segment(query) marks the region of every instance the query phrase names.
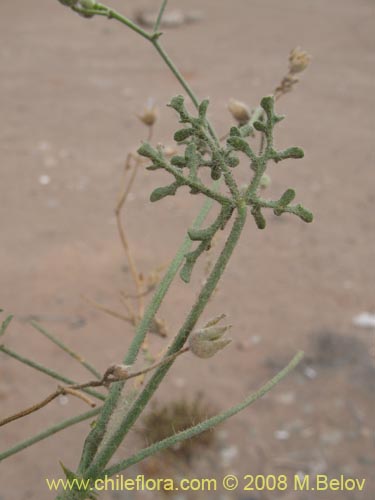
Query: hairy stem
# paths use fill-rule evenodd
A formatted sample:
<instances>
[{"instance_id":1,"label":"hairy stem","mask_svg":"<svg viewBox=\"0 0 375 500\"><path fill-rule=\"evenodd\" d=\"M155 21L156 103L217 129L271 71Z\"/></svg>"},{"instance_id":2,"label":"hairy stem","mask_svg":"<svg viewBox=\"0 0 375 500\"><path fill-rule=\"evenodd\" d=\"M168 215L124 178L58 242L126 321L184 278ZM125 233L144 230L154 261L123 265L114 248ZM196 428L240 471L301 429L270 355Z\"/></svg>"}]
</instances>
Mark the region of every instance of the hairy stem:
<instances>
[{"instance_id":1,"label":"hairy stem","mask_svg":"<svg viewBox=\"0 0 375 500\"><path fill-rule=\"evenodd\" d=\"M0 454L0 461L1 461L23 450L28 447L33 445L63 430L83 421L94 417L100 412L101 408L96 408L96 409L89 411L59 423L46 429L40 433L35 435L28 439L24 440L5 451Z\"/></svg>"},{"instance_id":2,"label":"hairy stem","mask_svg":"<svg viewBox=\"0 0 375 500\"><path fill-rule=\"evenodd\" d=\"M241 403L217 415L186 430L175 434L148 447L140 451L123 461L110 467L103 472L103 476L108 477L120 472L154 454L162 450L173 446L180 442L193 437L209 429L214 427L238 413L262 397L290 373L302 359L304 354L301 350L293 358L288 365L283 368L280 372L254 393L250 395Z\"/></svg>"},{"instance_id":3,"label":"hairy stem","mask_svg":"<svg viewBox=\"0 0 375 500\"><path fill-rule=\"evenodd\" d=\"M20 355L4 346L0 346L0 351L28 366L66 384L71 385L76 385L76 382L48 368L25 357ZM106 396L98 392L91 389L83 389L86 393L100 400L104 401L106 398Z\"/></svg>"},{"instance_id":4,"label":"hairy stem","mask_svg":"<svg viewBox=\"0 0 375 500\"><path fill-rule=\"evenodd\" d=\"M143 342L152 322L162 302L184 259L192 244L190 238L186 236L183 243L177 253L166 272L164 277L157 288L141 320L136 329L135 335L123 362L127 365L133 364L136 359ZM118 382L113 384L96 425L86 440L83 453L87 457L86 448L90 447L93 451L90 455L97 449L104 435L107 424L119 400L122 390L124 386L124 382ZM213 200L207 199L195 221L193 227L199 228L205 219L213 204ZM216 188L219 183L216 182Z\"/></svg>"},{"instance_id":5,"label":"hairy stem","mask_svg":"<svg viewBox=\"0 0 375 500\"><path fill-rule=\"evenodd\" d=\"M246 220L247 210L246 205L241 205L238 209L238 214L225 245L211 273L201 291L195 303L165 356L169 356L180 350L193 329L206 306L220 279L239 239ZM127 433L137 419L157 388L171 366L173 362L169 362L161 366L153 375L141 393L133 404L128 414L123 419L106 444L94 460L92 465L88 469L85 475L88 477L97 477L108 462L121 443Z\"/></svg>"},{"instance_id":6,"label":"hairy stem","mask_svg":"<svg viewBox=\"0 0 375 500\"><path fill-rule=\"evenodd\" d=\"M70 356L81 364L92 374L99 379L101 378L101 374L89 363L79 354L74 351L49 332L35 321L31 321L30 325L43 335L53 342L53 343L59 347Z\"/></svg>"}]
</instances>

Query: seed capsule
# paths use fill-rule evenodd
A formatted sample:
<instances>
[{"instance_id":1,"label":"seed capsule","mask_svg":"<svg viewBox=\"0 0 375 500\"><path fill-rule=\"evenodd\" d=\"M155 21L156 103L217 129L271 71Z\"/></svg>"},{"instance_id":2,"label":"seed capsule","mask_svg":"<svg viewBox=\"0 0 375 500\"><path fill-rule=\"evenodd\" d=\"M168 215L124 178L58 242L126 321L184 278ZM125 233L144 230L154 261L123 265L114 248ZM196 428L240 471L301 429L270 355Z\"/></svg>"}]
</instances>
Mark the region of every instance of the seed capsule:
<instances>
[{"instance_id":1,"label":"seed capsule","mask_svg":"<svg viewBox=\"0 0 375 500\"><path fill-rule=\"evenodd\" d=\"M246 104L233 98L229 100L228 109L240 125L243 125L247 123L250 119L250 111Z\"/></svg>"},{"instance_id":2,"label":"seed capsule","mask_svg":"<svg viewBox=\"0 0 375 500\"><path fill-rule=\"evenodd\" d=\"M189 346L192 353L201 358L209 358L216 354L220 350L227 346L232 340L228 338L222 338L224 335L231 327L230 325L224 326L216 326L219 321L225 316L223 314L207 323L204 328L196 331L189 337Z\"/></svg>"}]
</instances>

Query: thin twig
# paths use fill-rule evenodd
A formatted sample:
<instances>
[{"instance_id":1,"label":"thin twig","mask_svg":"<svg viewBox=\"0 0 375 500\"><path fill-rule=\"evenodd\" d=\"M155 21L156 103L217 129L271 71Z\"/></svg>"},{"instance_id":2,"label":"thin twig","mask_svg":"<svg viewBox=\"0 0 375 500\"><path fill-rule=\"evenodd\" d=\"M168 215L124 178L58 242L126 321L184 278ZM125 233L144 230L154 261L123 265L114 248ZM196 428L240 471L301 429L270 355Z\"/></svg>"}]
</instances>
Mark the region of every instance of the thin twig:
<instances>
[{"instance_id":1,"label":"thin twig","mask_svg":"<svg viewBox=\"0 0 375 500\"><path fill-rule=\"evenodd\" d=\"M83 421L94 417L100 412L102 407L99 407L82 414L73 417L65 420L45 429L41 432L27 439L20 442L8 449L0 453L0 462L5 459L45 439L50 437L55 434L63 430Z\"/></svg>"},{"instance_id":2,"label":"thin twig","mask_svg":"<svg viewBox=\"0 0 375 500\"><path fill-rule=\"evenodd\" d=\"M0 427L31 414L39 410L47 405L59 396L69 394L73 396L77 397L92 407L96 407L96 403L91 400L82 394L70 387L59 387L58 389L40 402L34 405L0 421Z\"/></svg>"},{"instance_id":3,"label":"thin twig","mask_svg":"<svg viewBox=\"0 0 375 500\"><path fill-rule=\"evenodd\" d=\"M122 320L130 323L133 324L133 318L128 316L123 315L123 314L106 307L92 299L82 294L82 298L91 305L97 309L102 311L112 316Z\"/></svg>"},{"instance_id":4,"label":"thin twig","mask_svg":"<svg viewBox=\"0 0 375 500\"><path fill-rule=\"evenodd\" d=\"M138 309L139 315L143 315L144 303L143 305L142 294L143 290L142 285L142 281L135 262L124 227L122 219L122 211L127 199L129 193L134 183L137 174L138 168L142 161L141 157L132 153L130 153L127 158L125 167L123 188L120 195L119 200L115 208L115 213L118 230L121 242L125 252L128 262L130 271L137 291L137 295L139 295L138 304ZM125 183L127 173L131 159L135 159L135 161L129 182Z\"/></svg>"},{"instance_id":5,"label":"thin twig","mask_svg":"<svg viewBox=\"0 0 375 500\"><path fill-rule=\"evenodd\" d=\"M121 375L115 376L114 371L117 365L112 366L108 368L101 379L87 382L80 384L74 384L64 387L60 386L55 391L40 402L35 404L30 407L23 410L0 421L0 427L31 414L39 410L47 405L61 395L65 395L69 394L82 400L93 408L97 404L79 391L86 390L91 387L107 387L113 383L141 376L159 367L164 364L172 361L177 357L190 350L188 346L167 357L151 366L136 372L130 373L121 365Z\"/></svg>"},{"instance_id":6,"label":"thin twig","mask_svg":"<svg viewBox=\"0 0 375 500\"><path fill-rule=\"evenodd\" d=\"M74 359L84 366L87 370L97 378L100 379L101 377L100 373L89 363L85 361L83 357L68 347L53 335L44 328L34 321L31 321L30 323L32 327L41 333Z\"/></svg>"},{"instance_id":7,"label":"thin twig","mask_svg":"<svg viewBox=\"0 0 375 500\"><path fill-rule=\"evenodd\" d=\"M69 385L73 386L77 384L76 382L60 374L59 373L29 359L6 347L2 345L0 347L0 351L17 360L24 364L41 372L59 381ZM84 391L98 399L103 401L107 398L99 392L88 389Z\"/></svg>"},{"instance_id":8,"label":"thin twig","mask_svg":"<svg viewBox=\"0 0 375 500\"><path fill-rule=\"evenodd\" d=\"M154 34L158 32L162 19L163 14L166 7L167 3L168 0L163 0L158 14L157 19L154 26L153 31Z\"/></svg>"},{"instance_id":9,"label":"thin twig","mask_svg":"<svg viewBox=\"0 0 375 500\"><path fill-rule=\"evenodd\" d=\"M143 460L147 457L154 454L159 451L173 446L182 441L193 437L215 426L233 416L250 405L263 396L268 392L291 372L303 358L303 352L299 352L294 357L289 364L257 391L249 396L241 403L217 415L186 430L179 432L144 449L136 453L131 457L106 469L100 476L109 477Z\"/></svg>"}]
</instances>

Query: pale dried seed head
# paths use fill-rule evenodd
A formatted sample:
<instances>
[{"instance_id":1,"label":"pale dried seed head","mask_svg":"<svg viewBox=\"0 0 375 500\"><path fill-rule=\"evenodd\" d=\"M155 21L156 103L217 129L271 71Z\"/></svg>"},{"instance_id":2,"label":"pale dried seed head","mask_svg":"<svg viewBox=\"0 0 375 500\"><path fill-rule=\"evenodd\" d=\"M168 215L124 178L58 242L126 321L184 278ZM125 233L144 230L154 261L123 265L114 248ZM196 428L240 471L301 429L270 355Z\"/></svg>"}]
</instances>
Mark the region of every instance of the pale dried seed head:
<instances>
[{"instance_id":1,"label":"pale dried seed head","mask_svg":"<svg viewBox=\"0 0 375 500\"><path fill-rule=\"evenodd\" d=\"M228 109L231 113L232 115L240 125L246 124L250 119L251 114L249 109L247 105L244 103L235 99L231 98L229 101L228 105Z\"/></svg>"},{"instance_id":2,"label":"pale dried seed head","mask_svg":"<svg viewBox=\"0 0 375 500\"><path fill-rule=\"evenodd\" d=\"M299 73L305 70L310 63L311 57L306 51L302 51L299 47L295 47L290 53L289 58L289 70L291 74Z\"/></svg>"},{"instance_id":3,"label":"pale dried seed head","mask_svg":"<svg viewBox=\"0 0 375 500\"><path fill-rule=\"evenodd\" d=\"M91 9L95 8L96 4L97 4L96 0L79 0L80 6L83 8L87 9Z\"/></svg>"},{"instance_id":4,"label":"pale dried seed head","mask_svg":"<svg viewBox=\"0 0 375 500\"><path fill-rule=\"evenodd\" d=\"M232 327L230 325L224 326L215 326L226 315L221 315L207 323L207 324L203 329L198 330L191 335L189 339L189 346L192 353L198 357L203 358L208 358L213 356L217 352L227 346L232 340L228 338L223 338L224 334Z\"/></svg>"},{"instance_id":5,"label":"pale dried seed head","mask_svg":"<svg viewBox=\"0 0 375 500\"><path fill-rule=\"evenodd\" d=\"M131 366L122 364L113 364L107 369L106 374L107 378L110 375L114 377L114 378L118 380L122 380L128 378L130 371Z\"/></svg>"},{"instance_id":6,"label":"pale dried seed head","mask_svg":"<svg viewBox=\"0 0 375 500\"><path fill-rule=\"evenodd\" d=\"M152 99L149 99L149 100L141 115L137 115L138 117L145 125L150 127L153 126L156 121L158 116L158 112L157 108L154 104Z\"/></svg>"}]
</instances>

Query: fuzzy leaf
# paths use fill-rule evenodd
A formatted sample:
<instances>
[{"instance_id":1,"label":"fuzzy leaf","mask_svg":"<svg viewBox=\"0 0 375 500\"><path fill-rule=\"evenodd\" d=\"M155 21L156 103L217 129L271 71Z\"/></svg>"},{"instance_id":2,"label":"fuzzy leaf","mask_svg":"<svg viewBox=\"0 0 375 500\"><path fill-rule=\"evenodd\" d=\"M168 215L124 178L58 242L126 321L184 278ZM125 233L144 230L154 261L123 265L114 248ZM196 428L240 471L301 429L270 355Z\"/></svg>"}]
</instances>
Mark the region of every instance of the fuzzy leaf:
<instances>
[{"instance_id":1,"label":"fuzzy leaf","mask_svg":"<svg viewBox=\"0 0 375 500\"><path fill-rule=\"evenodd\" d=\"M252 208L251 213L253 216L258 229L264 230L266 226L266 221L259 207L257 206L256 206Z\"/></svg>"},{"instance_id":2,"label":"fuzzy leaf","mask_svg":"<svg viewBox=\"0 0 375 500\"><path fill-rule=\"evenodd\" d=\"M230 128L230 134L229 132L230 137L241 137L241 133L238 127L233 126L233 127Z\"/></svg>"},{"instance_id":3,"label":"fuzzy leaf","mask_svg":"<svg viewBox=\"0 0 375 500\"><path fill-rule=\"evenodd\" d=\"M7 328L12 320L14 316L13 315L9 315L2 323L0 327L0 337L4 335Z\"/></svg>"},{"instance_id":4,"label":"fuzzy leaf","mask_svg":"<svg viewBox=\"0 0 375 500\"><path fill-rule=\"evenodd\" d=\"M207 98L200 103L198 110L200 120L204 121L206 118L207 109L209 104L209 100Z\"/></svg>"},{"instance_id":5,"label":"fuzzy leaf","mask_svg":"<svg viewBox=\"0 0 375 500\"><path fill-rule=\"evenodd\" d=\"M260 121L255 121L253 125L256 130L265 133L267 131L267 127L266 124Z\"/></svg>"},{"instance_id":6,"label":"fuzzy leaf","mask_svg":"<svg viewBox=\"0 0 375 500\"><path fill-rule=\"evenodd\" d=\"M175 132L174 136L174 140L177 142L181 142L185 140L194 134L194 129L190 128L184 128Z\"/></svg>"},{"instance_id":7,"label":"fuzzy leaf","mask_svg":"<svg viewBox=\"0 0 375 500\"><path fill-rule=\"evenodd\" d=\"M274 104L274 100L273 96L265 96L267 97L263 97L260 104L261 106L267 114L267 115L271 115L273 114Z\"/></svg>"},{"instance_id":8,"label":"fuzzy leaf","mask_svg":"<svg viewBox=\"0 0 375 500\"><path fill-rule=\"evenodd\" d=\"M255 156L252 150L246 140L240 137L234 136L227 138L227 143L235 149L244 153L249 157L252 158Z\"/></svg>"},{"instance_id":9,"label":"fuzzy leaf","mask_svg":"<svg viewBox=\"0 0 375 500\"><path fill-rule=\"evenodd\" d=\"M252 134L254 130L252 126L248 124L244 124L246 125L241 126L239 130L242 137L248 137Z\"/></svg>"},{"instance_id":10,"label":"fuzzy leaf","mask_svg":"<svg viewBox=\"0 0 375 500\"><path fill-rule=\"evenodd\" d=\"M168 105L168 106L174 108L180 116L180 122L183 123L188 123L190 118L184 104L184 97L180 95L179 95L175 97L174 97Z\"/></svg>"},{"instance_id":11,"label":"fuzzy leaf","mask_svg":"<svg viewBox=\"0 0 375 500\"><path fill-rule=\"evenodd\" d=\"M174 195L180 185L180 184L176 182L172 184L167 186L157 188L152 192L150 196L150 200L151 202L155 202L160 200L167 196Z\"/></svg>"},{"instance_id":12,"label":"fuzzy leaf","mask_svg":"<svg viewBox=\"0 0 375 500\"><path fill-rule=\"evenodd\" d=\"M234 156L229 156L228 158L227 156L226 162L229 166L229 167L233 168L239 165L240 161L239 158L238 158Z\"/></svg>"},{"instance_id":13,"label":"fuzzy leaf","mask_svg":"<svg viewBox=\"0 0 375 500\"><path fill-rule=\"evenodd\" d=\"M219 167L217 166L213 166L211 169L211 178L214 180L216 180L220 179L221 175L221 171Z\"/></svg>"},{"instance_id":14,"label":"fuzzy leaf","mask_svg":"<svg viewBox=\"0 0 375 500\"><path fill-rule=\"evenodd\" d=\"M185 152L186 164L189 169L189 178L193 180L197 180L197 173L201 157L197 152L196 144L192 143L187 146Z\"/></svg>"},{"instance_id":15,"label":"fuzzy leaf","mask_svg":"<svg viewBox=\"0 0 375 500\"><path fill-rule=\"evenodd\" d=\"M297 216L301 218L304 222L311 223L313 220L313 214L308 210L299 204L299 205L296 206L295 212Z\"/></svg>"},{"instance_id":16,"label":"fuzzy leaf","mask_svg":"<svg viewBox=\"0 0 375 500\"><path fill-rule=\"evenodd\" d=\"M156 150L148 143L143 143L139 149L138 148L137 153L141 156L149 158L155 161L160 161L160 156L157 150Z\"/></svg>"},{"instance_id":17,"label":"fuzzy leaf","mask_svg":"<svg viewBox=\"0 0 375 500\"><path fill-rule=\"evenodd\" d=\"M212 226L209 227L205 229L201 229L191 228L187 231L189 236L192 241L200 241L207 240L213 237L215 230L212 230Z\"/></svg>"},{"instance_id":18,"label":"fuzzy leaf","mask_svg":"<svg viewBox=\"0 0 375 500\"><path fill-rule=\"evenodd\" d=\"M293 189L289 189L284 192L284 193L280 198L278 202L278 204L282 207L286 207L290 202L294 200L296 194L294 190Z\"/></svg>"},{"instance_id":19,"label":"fuzzy leaf","mask_svg":"<svg viewBox=\"0 0 375 500\"><path fill-rule=\"evenodd\" d=\"M272 158L276 163L285 159L291 158L295 159L299 159L304 157L304 152L301 148L295 147L291 147L289 148L288 148L283 151L278 151L280 152L273 151L273 155Z\"/></svg>"},{"instance_id":20,"label":"fuzzy leaf","mask_svg":"<svg viewBox=\"0 0 375 500\"><path fill-rule=\"evenodd\" d=\"M182 168L186 167L186 158L182 156L173 156L170 161L172 165Z\"/></svg>"}]
</instances>

